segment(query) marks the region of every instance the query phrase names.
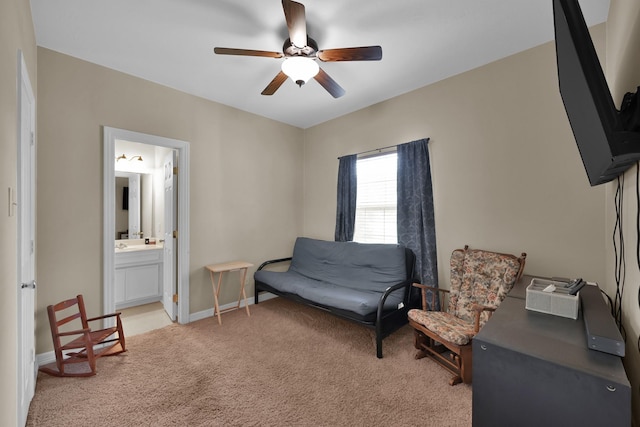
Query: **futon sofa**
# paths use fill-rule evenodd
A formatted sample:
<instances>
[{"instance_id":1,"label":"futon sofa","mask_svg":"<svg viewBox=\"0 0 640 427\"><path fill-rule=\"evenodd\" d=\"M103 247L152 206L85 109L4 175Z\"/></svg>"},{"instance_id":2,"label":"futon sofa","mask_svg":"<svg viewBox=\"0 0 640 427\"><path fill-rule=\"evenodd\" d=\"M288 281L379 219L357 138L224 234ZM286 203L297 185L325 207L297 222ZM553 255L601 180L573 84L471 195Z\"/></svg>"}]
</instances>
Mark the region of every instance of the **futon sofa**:
<instances>
[{"instance_id":1,"label":"futon sofa","mask_svg":"<svg viewBox=\"0 0 640 427\"><path fill-rule=\"evenodd\" d=\"M341 317L375 329L377 358L382 358L382 339L408 322L407 317L408 309L418 305L419 295L412 290L415 256L411 250L395 244L364 244L353 242L335 242L299 237L295 243L292 257L271 260L263 263L255 273L255 304L259 303L259 292L265 291L314 307L322 309ZM288 271L269 271L266 266L290 260Z\"/></svg>"}]
</instances>

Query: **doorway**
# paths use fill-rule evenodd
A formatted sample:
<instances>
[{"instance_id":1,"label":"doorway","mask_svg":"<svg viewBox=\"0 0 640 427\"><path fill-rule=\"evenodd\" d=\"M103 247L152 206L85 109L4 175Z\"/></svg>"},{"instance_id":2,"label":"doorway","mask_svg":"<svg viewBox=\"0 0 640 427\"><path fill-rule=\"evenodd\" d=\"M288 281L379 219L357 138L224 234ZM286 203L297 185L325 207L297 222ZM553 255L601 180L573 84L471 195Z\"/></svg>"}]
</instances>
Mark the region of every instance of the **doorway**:
<instances>
[{"instance_id":1,"label":"doorway","mask_svg":"<svg viewBox=\"0 0 640 427\"><path fill-rule=\"evenodd\" d=\"M163 290L163 297L168 315L175 319L177 310L177 322L184 324L189 322L189 172L189 144L183 141L109 127L103 127L104 149L104 176L103 191L104 208L103 217L103 257L104 261L103 286L104 313L116 311L115 258L116 232L115 206L116 176L115 167L116 159L124 153L116 153L117 141L124 141L169 149L168 151L177 153L176 170L179 175L177 182L177 197L175 201L177 218L176 227L166 227L169 237L164 239L171 252L164 248L165 257L177 254L176 271L171 273L171 278L175 277L176 287L175 294L171 292L172 298L165 298L168 289ZM175 242L175 248L170 245Z\"/></svg>"}]
</instances>

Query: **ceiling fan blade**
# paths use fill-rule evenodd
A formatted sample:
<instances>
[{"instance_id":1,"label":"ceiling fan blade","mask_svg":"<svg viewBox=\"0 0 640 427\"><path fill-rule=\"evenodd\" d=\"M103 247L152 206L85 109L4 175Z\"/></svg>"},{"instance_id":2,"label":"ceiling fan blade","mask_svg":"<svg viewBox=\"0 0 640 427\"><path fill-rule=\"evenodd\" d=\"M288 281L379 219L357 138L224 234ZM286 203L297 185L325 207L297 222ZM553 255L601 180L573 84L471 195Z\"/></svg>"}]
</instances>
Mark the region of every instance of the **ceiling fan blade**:
<instances>
[{"instance_id":1,"label":"ceiling fan blade","mask_svg":"<svg viewBox=\"0 0 640 427\"><path fill-rule=\"evenodd\" d=\"M305 47L307 44L307 33L306 26L305 7L303 4L290 0L282 0L282 3L289 33L290 40L296 47L301 48Z\"/></svg>"},{"instance_id":2,"label":"ceiling fan blade","mask_svg":"<svg viewBox=\"0 0 640 427\"><path fill-rule=\"evenodd\" d=\"M215 47L214 50L215 54L231 55L250 56L263 57L280 58L284 56L283 53L267 51L257 50L239 49L231 48Z\"/></svg>"},{"instance_id":3,"label":"ceiling fan blade","mask_svg":"<svg viewBox=\"0 0 640 427\"><path fill-rule=\"evenodd\" d=\"M324 62L345 61L376 61L382 59L382 50L381 46L369 46L363 47L344 48L321 50L317 52L317 58Z\"/></svg>"},{"instance_id":4,"label":"ceiling fan blade","mask_svg":"<svg viewBox=\"0 0 640 427\"><path fill-rule=\"evenodd\" d=\"M261 93L263 95L273 95L279 88L287 79L287 75L280 71Z\"/></svg>"},{"instance_id":5,"label":"ceiling fan blade","mask_svg":"<svg viewBox=\"0 0 640 427\"><path fill-rule=\"evenodd\" d=\"M339 98L345 94L345 90L323 70L321 68L318 73L314 78L318 83L322 86L335 98Z\"/></svg>"}]
</instances>

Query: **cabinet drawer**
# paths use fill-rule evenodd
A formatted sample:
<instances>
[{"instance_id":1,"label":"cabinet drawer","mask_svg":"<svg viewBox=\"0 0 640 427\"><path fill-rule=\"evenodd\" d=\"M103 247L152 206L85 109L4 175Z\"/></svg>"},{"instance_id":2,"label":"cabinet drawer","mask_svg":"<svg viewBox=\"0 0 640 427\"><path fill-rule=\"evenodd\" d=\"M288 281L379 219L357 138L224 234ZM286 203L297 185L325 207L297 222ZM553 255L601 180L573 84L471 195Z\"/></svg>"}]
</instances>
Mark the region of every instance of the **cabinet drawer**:
<instances>
[{"instance_id":1,"label":"cabinet drawer","mask_svg":"<svg viewBox=\"0 0 640 427\"><path fill-rule=\"evenodd\" d=\"M116 268L134 265L148 264L162 262L163 258L163 250L159 249L155 250L150 250L126 252L115 253L115 266Z\"/></svg>"}]
</instances>

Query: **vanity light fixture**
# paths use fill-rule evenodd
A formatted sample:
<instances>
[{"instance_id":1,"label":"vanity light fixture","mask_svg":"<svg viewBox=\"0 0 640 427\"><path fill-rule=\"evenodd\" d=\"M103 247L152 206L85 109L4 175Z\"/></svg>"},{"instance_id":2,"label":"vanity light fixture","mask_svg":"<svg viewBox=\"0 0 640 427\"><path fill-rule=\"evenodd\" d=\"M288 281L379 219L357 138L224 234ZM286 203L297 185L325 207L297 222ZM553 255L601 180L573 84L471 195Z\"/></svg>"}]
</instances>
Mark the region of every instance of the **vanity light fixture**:
<instances>
[{"instance_id":1,"label":"vanity light fixture","mask_svg":"<svg viewBox=\"0 0 640 427\"><path fill-rule=\"evenodd\" d=\"M138 156L134 156L129 159L129 161L135 160L142 161L143 161L143 159L141 155L136 155Z\"/></svg>"},{"instance_id":2,"label":"vanity light fixture","mask_svg":"<svg viewBox=\"0 0 640 427\"><path fill-rule=\"evenodd\" d=\"M116 159L116 161L124 160L127 159L125 155L126 154L123 154L119 156Z\"/></svg>"}]
</instances>

